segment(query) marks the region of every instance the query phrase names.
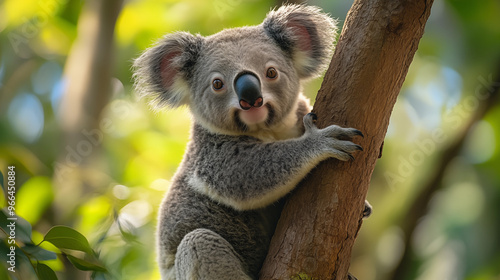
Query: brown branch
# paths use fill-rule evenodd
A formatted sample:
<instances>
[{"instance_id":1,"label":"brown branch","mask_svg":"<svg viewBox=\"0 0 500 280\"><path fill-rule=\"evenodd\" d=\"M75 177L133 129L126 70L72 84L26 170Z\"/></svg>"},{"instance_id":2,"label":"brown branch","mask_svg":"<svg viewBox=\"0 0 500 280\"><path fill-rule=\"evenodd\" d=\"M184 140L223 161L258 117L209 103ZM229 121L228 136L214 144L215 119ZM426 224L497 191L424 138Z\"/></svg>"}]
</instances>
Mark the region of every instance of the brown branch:
<instances>
[{"instance_id":1,"label":"brown branch","mask_svg":"<svg viewBox=\"0 0 500 280\"><path fill-rule=\"evenodd\" d=\"M318 116L318 126L323 127L330 124L359 128L365 135L364 140L356 139L366 150L356 155L355 161L345 163L334 160L328 160L319 165L303 182L287 201L272 241L268 255L261 272L261 279L288 279L302 277L318 279L346 279L349 266L352 247L361 224L362 211L371 176L387 129L391 112L423 32L433 0L405 1L370 1L356 0L349 12L331 64L317 97L314 111Z\"/></svg>"},{"instance_id":2,"label":"brown branch","mask_svg":"<svg viewBox=\"0 0 500 280\"><path fill-rule=\"evenodd\" d=\"M438 168L430 178L418 196L415 200L405 216L402 226L405 238L405 251L399 263L395 269L393 275L389 279L399 280L400 279L407 279L411 269L413 252L411 245L411 241L414 233L419 221L428 211L428 204L435 192L439 190L443 187L442 182L445 172L450 163L459 153L467 137L474 125L486 115L500 100L500 67L497 71L496 78L491 80L489 85L484 85L480 88L476 89L475 95L479 104L478 108L455 138L453 142L443 151L438 164Z\"/></svg>"}]
</instances>

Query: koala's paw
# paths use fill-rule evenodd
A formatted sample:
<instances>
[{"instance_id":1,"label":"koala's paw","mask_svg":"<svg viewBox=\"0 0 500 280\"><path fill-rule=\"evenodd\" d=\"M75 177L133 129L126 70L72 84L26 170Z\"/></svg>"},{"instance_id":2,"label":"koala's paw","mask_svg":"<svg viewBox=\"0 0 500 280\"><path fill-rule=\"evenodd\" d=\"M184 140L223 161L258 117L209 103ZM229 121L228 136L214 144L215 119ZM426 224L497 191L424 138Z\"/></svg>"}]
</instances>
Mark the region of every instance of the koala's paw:
<instances>
[{"instance_id":1,"label":"koala's paw","mask_svg":"<svg viewBox=\"0 0 500 280\"><path fill-rule=\"evenodd\" d=\"M314 138L315 143L319 144L319 146L324 147L326 153L333 157L343 161L352 160L355 158L351 154L356 151L363 151L362 147L350 141L353 137L358 136L364 137L360 130L352 128L343 128L336 125L332 125L322 129L317 128L315 124L317 117L314 113L310 113L305 116L303 120L305 128L307 134Z\"/></svg>"}]
</instances>

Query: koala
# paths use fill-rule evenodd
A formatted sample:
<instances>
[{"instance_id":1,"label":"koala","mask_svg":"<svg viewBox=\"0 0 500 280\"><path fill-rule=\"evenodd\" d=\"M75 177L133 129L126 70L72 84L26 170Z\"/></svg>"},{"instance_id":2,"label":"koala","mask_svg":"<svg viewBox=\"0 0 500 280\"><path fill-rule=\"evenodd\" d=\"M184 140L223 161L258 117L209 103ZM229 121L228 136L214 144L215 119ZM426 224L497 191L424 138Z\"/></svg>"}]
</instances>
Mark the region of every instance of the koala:
<instances>
[{"instance_id":1,"label":"koala","mask_svg":"<svg viewBox=\"0 0 500 280\"><path fill-rule=\"evenodd\" d=\"M336 30L335 21L315 7L300 5L286 5L269 12L261 25L227 29L207 37L181 32L166 35L134 61L136 91L148 98L157 106L174 108L185 105L189 107L193 120L190 139L183 160L175 175L159 210L157 237L157 254L162 279L228 279L257 279L281 210L283 199L318 163L328 158L346 161L352 159L352 153L363 149L351 141L353 137L363 135L356 129L333 125L320 129L315 126L315 118L308 100L301 92L302 82L320 75L325 70L331 57Z\"/></svg>"}]
</instances>

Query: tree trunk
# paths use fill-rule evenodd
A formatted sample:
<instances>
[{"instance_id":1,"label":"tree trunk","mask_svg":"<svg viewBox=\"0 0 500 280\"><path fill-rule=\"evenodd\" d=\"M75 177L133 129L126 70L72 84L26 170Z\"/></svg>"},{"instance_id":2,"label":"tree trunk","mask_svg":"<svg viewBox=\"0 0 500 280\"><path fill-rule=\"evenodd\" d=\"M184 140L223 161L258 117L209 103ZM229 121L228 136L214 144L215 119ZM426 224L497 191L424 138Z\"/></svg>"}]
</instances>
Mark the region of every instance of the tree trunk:
<instances>
[{"instance_id":1,"label":"tree trunk","mask_svg":"<svg viewBox=\"0 0 500 280\"><path fill-rule=\"evenodd\" d=\"M313 111L318 115L317 127L324 127L331 124L357 128L366 136L362 139L354 139L364 147L364 152L355 154L356 159L351 162L340 162L336 160L328 160L321 163L301 184L287 201L279 222L261 273L261 279L347 279L352 247L362 222L362 213L370 179L386 133L391 112L423 32L433 0L403 0L381 1L356 0L349 12L329 68L317 97Z\"/></svg>"},{"instance_id":2,"label":"tree trunk","mask_svg":"<svg viewBox=\"0 0 500 280\"><path fill-rule=\"evenodd\" d=\"M67 217L66 214L77 205L77 200L85 193L84 189L88 184L88 175L84 175L82 170L99 149L103 136L99 125L101 112L111 97L112 87L113 44L115 24L122 6L123 0L89 0L83 5L78 24L78 35L68 56L64 72L64 77L66 84L65 92L61 101L60 110L63 143L60 148L58 161L55 165L54 183L57 187L56 198L56 204L62 208L54 214L59 221Z\"/></svg>"}]
</instances>

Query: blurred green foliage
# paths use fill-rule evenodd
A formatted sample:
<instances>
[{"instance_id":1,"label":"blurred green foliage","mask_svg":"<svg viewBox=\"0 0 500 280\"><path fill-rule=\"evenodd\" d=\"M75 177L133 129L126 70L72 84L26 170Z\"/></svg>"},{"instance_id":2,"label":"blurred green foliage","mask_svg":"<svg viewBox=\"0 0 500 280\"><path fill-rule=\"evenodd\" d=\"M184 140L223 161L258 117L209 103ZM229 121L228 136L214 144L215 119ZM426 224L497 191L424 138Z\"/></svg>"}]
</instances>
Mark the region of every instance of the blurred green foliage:
<instances>
[{"instance_id":1,"label":"blurred green foliage","mask_svg":"<svg viewBox=\"0 0 500 280\"><path fill-rule=\"evenodd\" d=\"M208 35L230 27L259 24L276 2L259 0L176 1L172 0L125 1L116 25L112 98L101 116L109 125L91 158L85 158L86 164L79 167L92 184L82 189L62 193L58 187L61 181L78 179L64 167L83 161L73 147L66 147L62 138L60 106L66 83L63 76L66 60L78 35L77 24L85 1L47 0L4 0L0 6L0 170L5 174L8 166L16 166L16 214L23 217L33 226L32 241L38 245L53 225L68 225L85 235L107 269L107 274L93 275L98 279L159 279L155 258L154 236L158 206L180 161L189 136L190 117L187 109L152 112L147 105L137 101L132 88L131 65L133 59L165 33L181 30ZM383 153L374 173L368 198L374 207L374 215L364 223L353 254L351 272L362 280L388 279L405 250L402 226L412 204L439 163L442 152L457 136L477 108L473 105L480 100L479 91L486 92L499 81L494 76L500 69L500 3L495 0L473 1L448 0L435 2L426 29L393 113ZM486 116L473 127L460 151L447 168L439 188L431 198L427 214L419 221L411 242L413 249L412 273L405 279L500 279L500 107L496 103ZM80 279L91 275L72 271L69 265L58 259L39 262L39 271L55 270L59 279ZM310 1L344 22L351 1ZM305 92L313 100L322 80L316 80L305 86ZM41 247L54 253L58 249L43 241ZM28 272L11 277L31 280ZM6 197L0 197L2 207L7 205ZM4 270L0 268L0 279L6 279Z\"/></svg>"}]
</instances>

